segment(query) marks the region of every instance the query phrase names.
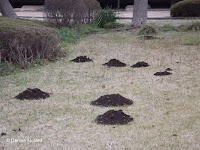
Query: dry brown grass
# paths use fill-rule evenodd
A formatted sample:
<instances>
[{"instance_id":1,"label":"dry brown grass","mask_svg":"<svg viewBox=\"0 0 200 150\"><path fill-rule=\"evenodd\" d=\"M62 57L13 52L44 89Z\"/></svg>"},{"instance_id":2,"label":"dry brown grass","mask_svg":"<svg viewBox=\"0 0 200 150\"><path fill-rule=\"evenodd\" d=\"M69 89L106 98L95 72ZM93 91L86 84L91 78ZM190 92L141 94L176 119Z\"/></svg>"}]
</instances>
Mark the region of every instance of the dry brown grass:
<instances>
[{"instance_id":1,"label":"dry brown grass","mask_svg":"<svg viewBox=\"0 0 200 150\"><path fill-rule=\"evenodd\" d=\"M176 19L168 19L164 20L148 20L147 22L151 24L154 24L158 26L162 26L170 24L171 25L175 26L179 26L181 25L190 23L194 21L197 22L195 21L200 21L200 19L191 20L187 19L183 20L179 19L174 20ZM117 21L120 23L127 24L129 24L130 25L132 21L131 19L122 19Z\"/></svg>"},{"instance_id":2,"label":"dry brown grass","mask_svg":"<svg viewBox=\"0 0 200 150\"><path fill-rule=\"evenodd\" d=\"M0 132L6 132L7 136L0 137L0 146L8 150L36 149L45 150L54 149L79 150L101 150L105 149L110 150L147 150L151 149L158 150L178 150L182 149L187 150L196 150L200 148L199 140L200 138L200 104L199 100L200 94L200 72L199 68L200 64L200 46L181 45L188 33L169 32L159 34L158 36L165 39L150 40L148 41L138 40L135 33L127 32L113 33L93 35L83 39L78 43L69 48L70 55L65 59L50 65L23 72L21 73L0 78ZM107 126L97 125L94 121L97 116L112 108L107 108L91 106L90 102L106 94L112 94L119 93L123 96L133 100L134 105L126 107L120 107L125 113L131 115L135 120L127 125L119 126ZM34 101L20 101L12 98L30 86L30 88L36 87L48 92L54 93L49 99ZM126 64L131 65L139 61L145 61L149 63L151 67L135 69L128 66L124 68L108 68L100 65L113 58L118 59ZM92 63L79 64L68 61L80 55L86 55L95 61ZM28 138L43 139L42 143L31 143L27 142L19 143L6 142L6 139L13 139L26 139ZM158 71L163 71L168 67L172 68L173 75L164 77L157 77L152 74ZM11 130L21 128L21 131L17 132ZM192 32L189 36L193 36ZM101 87L105 84L105 88Z\"/></svg>"}]
</instances>

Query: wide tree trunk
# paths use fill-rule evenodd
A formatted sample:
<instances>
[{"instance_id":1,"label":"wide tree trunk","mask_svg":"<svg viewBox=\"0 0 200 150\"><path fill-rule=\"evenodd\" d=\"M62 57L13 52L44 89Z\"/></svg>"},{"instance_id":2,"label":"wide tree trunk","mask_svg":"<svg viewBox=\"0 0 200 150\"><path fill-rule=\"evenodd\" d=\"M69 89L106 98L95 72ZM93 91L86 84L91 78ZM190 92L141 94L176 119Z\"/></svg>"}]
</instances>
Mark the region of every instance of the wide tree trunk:
<instances>
[{"instance_id":1,"label":"wide tree trunk","mask_svg":"<svg viewBox=\"0 0 200 150\"><path fill-rule=\"evenodd\" d=\"M8 0L0 0L0 12L1 12L3 16L8 17L17 18L17 16L13 8Z\"/></svg>"},{"instance_id":2,"label":"wide tree trunk","mask_svg":"<svg viewBox=\"0 0 200 150\"><path fill-rule=\"evenodd\" d=\"M147 19L147 14L148 4L148 0L134 0L133 14L132 25L133 27L138 28L136 27L141 27L142 25L146 23Z\"/></svg>"}]
</instances>

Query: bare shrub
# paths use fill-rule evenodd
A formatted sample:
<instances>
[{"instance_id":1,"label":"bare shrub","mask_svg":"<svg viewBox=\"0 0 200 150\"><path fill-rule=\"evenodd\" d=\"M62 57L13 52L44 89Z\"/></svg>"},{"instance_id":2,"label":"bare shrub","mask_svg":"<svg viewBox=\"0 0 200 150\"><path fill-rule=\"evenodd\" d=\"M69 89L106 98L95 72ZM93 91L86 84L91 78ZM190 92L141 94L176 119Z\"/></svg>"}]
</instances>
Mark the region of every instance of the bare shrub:
<instances>
[{"instance_id":1,"label":"bare shrub","mask_svg":"<svg viewBox=\"0 0 200 150\"><path fill-rule=\"evenodd\" d=\"M86 23L89 23L93 21L95 17L101 8L101 7L98 1L96 0L84 0L85 2L86 7L87 9L86 14L87 20L88 22Z\"/></svg>"},{"instance_id":2,"label":"bare shrub","mask_svg":"<svg viewBox=\"0 0 200 150\"><path fill-rule=\"evenodd\" d=\"M56 31L52 28L45 27L34 23L25 21L23 20L7 18L1 18L0 21L0 40L1 38L0 47L1 59L4 61L15 62L21 66L21 67L25 67L33 62L33 60L37 60L39 62L44 59L48 59L52 58L57 50L59 50L58 43L59 43L60 37Z\"/></svg>"},{"instance_id":3,"label":"bare shrub","mask_svg":"<svg viewBox=\"0 0 200 150\"><path fill-rule=\"evenodd\" d=\"M81 24L90 23L94 18L94 17L98 11L99 10L101 9L99 2L98 2L95 0L46 0L45 5L45 14L47 18L50 22L55 24L57 27L66 26L72 26Z\"/></svg>"}]
</instances>

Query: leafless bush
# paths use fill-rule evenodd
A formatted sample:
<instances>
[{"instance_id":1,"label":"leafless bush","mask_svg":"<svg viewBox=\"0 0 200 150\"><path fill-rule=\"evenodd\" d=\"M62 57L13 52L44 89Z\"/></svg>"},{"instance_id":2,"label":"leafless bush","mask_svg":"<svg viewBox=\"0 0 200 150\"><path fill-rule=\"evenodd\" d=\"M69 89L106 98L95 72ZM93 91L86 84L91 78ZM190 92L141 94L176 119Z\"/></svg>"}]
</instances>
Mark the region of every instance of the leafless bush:
<instances>
[{"instance_id":1,"label":"leafless bush","mask_svg":"<svg viewBox=\"0 0 200 150\"><path fill-rule=\"evenodd\" d=\"M95 0L84 0L86 5L87 10L86 15L88 23L89 23L94 20L94 18L97 14L101 8L100 3Z\"/></svg>"},{"instance_id":2,"label":"leafless bush","mask_svg":"<svg viewBox=\"0 0 200 150\"><path fill-rule=\"evenodd\" d=\"M0 47L1 59L6 62L6 61L11 62L15 62L21 66L21 67L25 67L30 64L34 61L40 62L40 61L45 59L49 59L53 57L57 50L59 50L58 44L60 39L60 37L57 32L53 29L38 25L37 24L24 22L23 20L16 20L18 19L13 20L9 19L9 21L7 20L3 20L4 24L0 24ZM9 23L13 21L15 24L15 26L6 26L7 21Z\"/></svg>"},{"instance_id":3,"label":"leafless bush","mask_svg":"<svg viewBox=\"0 0 200 150\"><path fill-rule=\"evenodd\" d=\"M57 48L57 44L56 41L49 39L51 38L46 37L42 37L38 36L37 38L35 37L31 37L28 39L27 39L24 37L20 39L15 37L8 40L9 44L8 43L10 57L13 61L18 63L20 66L24 67L28 65L29 64L33 63L33 60L36 60L37 62L41 62L39 61L52 57Z\"/></svg>"},{"instance_id":4,"label":"leafless bush","mask_svg":"<svg viewBox=\"0 0 200 150\"><path fill-rule=\"evenodd\" d=\"M95 0L46 0L45 5L46 6L45 13L47 17L48 20L53 23L58 27L65 26L72 26L81 24L90 23L94 18L94 17L96 14L101 8L99 2L98 2Z\"/></svg>"}]
</instances>

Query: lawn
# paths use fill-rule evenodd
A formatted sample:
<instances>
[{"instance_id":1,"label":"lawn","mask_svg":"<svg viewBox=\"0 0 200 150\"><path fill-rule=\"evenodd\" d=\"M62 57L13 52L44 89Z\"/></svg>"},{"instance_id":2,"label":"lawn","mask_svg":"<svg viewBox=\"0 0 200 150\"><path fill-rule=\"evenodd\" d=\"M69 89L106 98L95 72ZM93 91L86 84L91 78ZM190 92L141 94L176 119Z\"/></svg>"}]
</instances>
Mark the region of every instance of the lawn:
<instances>
[{"instance_id":1,"label":"lawn","mask_svg":"<svg viewBox=\"0 0 200 150\"><path fill-rule=\"evenodd\" d=\"M58 150L136 150L167 150L171 149L178 150L182 149L187 150L196 150L200 148L200 83L200 49L199 42L200 36L199 32L161 32L157 35L158 39L152 40L144 40L138 39L136 32L128 31L123 31L119 32L111 32L91 35L83 38L78 42L65 48L69 55L64 59L48 65L33 68L25 71L0 78L0 133L4 132L6 135L0 137L0 148L7 150L47 150L51 149ZM126 125L100 125L95 122L96 117L112 109L118 110L122 109L124 113L130 115L134 120ZM106 94L117 94L117 93L129 99L133 100L133 105L122 107L101 107L89 105L91 102ZM14 97L28 88L39 88L46 92L53 93L49 98L42 100L17 100ZM113 67L109 68L101 65L114 58L128 65L127 66L118 68ZM75 63L70 60L82 55L85 55L94 60L93 62L79 63ZM129 67L139 61L146 61L150 66L143 68L133 68ZM164 71L168 68L172 68L172 75L166 76L156 76L153 74L159 71ZM29 139L35 139L36 141L29 142Z\"/></svg>"}]
</instances>

